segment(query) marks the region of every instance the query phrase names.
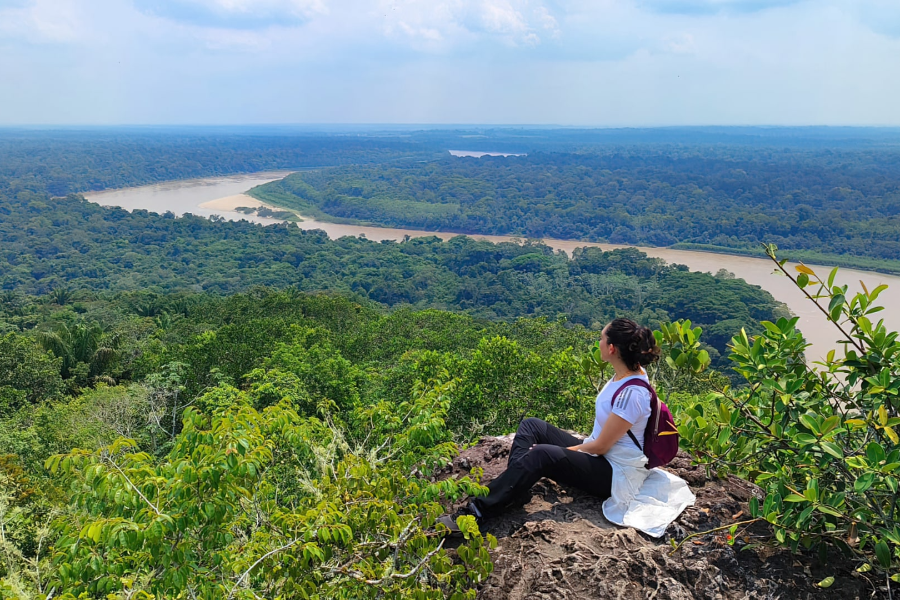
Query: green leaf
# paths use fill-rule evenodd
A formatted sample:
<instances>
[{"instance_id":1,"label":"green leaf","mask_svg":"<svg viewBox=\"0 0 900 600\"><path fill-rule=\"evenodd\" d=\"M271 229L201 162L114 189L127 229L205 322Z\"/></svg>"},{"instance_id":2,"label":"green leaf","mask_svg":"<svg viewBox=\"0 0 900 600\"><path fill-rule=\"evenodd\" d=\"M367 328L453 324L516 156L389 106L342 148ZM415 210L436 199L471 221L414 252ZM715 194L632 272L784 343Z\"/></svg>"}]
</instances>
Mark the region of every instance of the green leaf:
<instances>
[{"instance_id":1,"label":"green leaf","mask_svg":"<svg viewBox=\"0 0 900 600\"><path fill-rule=\"evenodd\" d=\"M881 445L876 442L870 442L866 447L866 456L871 464L878 464L885 460L886 454Z\"/></svg>"},{"instance_id":2,"label":"green leaf","mask_svg":"<svg viewBox=\"0 0 900 600\"><path fill-rule=\"evenodd\" d=\"M819 427L814 414L806 413L806 414L800 415L799 419L802 424L814 433L817 434L819 433Z\"/></svg>"},{"instance_id":3,"label":"green leaf","mask_svg":"<svg viewBox=\"0 0 900 600\"><path fill-rule=\"evenodd\" d=\"M807 433L798 433L793 436L794 442L801 445L807 445L814 444L819 440L814 436Z\"/></svg>"},{"instance_id":4,"label":"green leaf","mask_svg":"<svg viewBox=\"0 0 900 600\"><path fill-rule=\"evenodd\" d=\"M761 321L760 323L770 332L774 334L779 335L782 333L781 329L773 323L769 321Z\"/></svg>"},{"instance_id":5,"label":"green leaf","mask_svg":"<svg viewBox=\"0 0 900 600\"><path fill-rule=\"evenodd\" d=\"M835 580L833 576L829 576L824 579L817 584L819 588L828 588L832 586Z\"/></svg>"},{"instance_id":6,"label":"green leaf","mask_svg":"<svg viewBox=\"0 0 900 600\"><path fill-rule=\"evenodd\" d=\"M889 286L885 284L881 284L874 289L869 295L869 300L872 301L876 300L879 295L885 290L888 289Z\"/></svg>"},{"instance_id":7,"label":"green leaf","mask_svg":"<svg viewBox=\"0 0 900 600\"><path fill-rule=\"evenodd\" d=\"M836 308L842 307L845 302L845 298L843 294L837 292L831 299L829 303L828 312L832 314Z\"/></svg>"},{"instance_id":8,"label":"green leaf","mask_svg":"<svg viewBox=\"0 0 900 600\"><path fill-rule=\"evenodd\" d=\"M809 506L803 510L797 520L798 526L803 524L809 517L815 509L815 506Z\"/></svg>"},{"instance_id":9,"label":"green leaf","mask_svg":"<svg viewBox=\"0 0 900 600\"><path fill-rule=\"evenodd\" d=\"M875 546L875 553L878 560L882 567L886 569L890 567L892 557L890 549L887 543L883 540L879 540Z\"/></svg>"},{"instance_id":10,"label":"green leaf","mask_svg":"<svg viewBox=\"0 0 900 600\"><path fill-rule=\"evenodd\" d=\"M828 433L837 427L841 422L841 417L837 415L832 415L823 422L821 427L821 431L823 435Z\"/></svg>"},{"instance_id":11,"label":"green leaf","mask_svg":"<svg viewBox=\"0 0 900 600\"><path fill-rule=\"evenodd\" d=\"M819 444L822 449L829 454L839 459L843 459L843 453L841 448L837 444L830 442L824 442L824 441Z\"/></svg>"},{"instance_id":12,"label":"green leaf","mask_svg":"<svg viewBox=\"0 0 900 600\"><path fill-rule=\"evenodd\" d=\"M827 505L817 505L816 508L818 511L832 516L841 517L843 516L839 511Z\"/></svg>"},{"instance_id":13,"label":"green leaf","mask_svg":"<svg viewBox=\"0 0 900 600\"><path fill-rule=\"evenodd\" d=\"M702 366L706 367L710 364L711 360L708 351L704 349L699 351L698 355L698 359Z\"/></svg>"},{"instance_id":14,"label":"green leaf","mask_svg":"<svg viewBox=\"0 0 900 600\"><path fill-rule=\"evenodd\" d=\"M857 478L854 484L854 490L858 493L863 493L869 489L873 485L876 476L875 473L869 472L864 474Z\"/></svg>"},{"instance_id":15,"label":"green leaf","mask_svg":"<svg viewBox=\"0 0 900 600\"><path fill-rule=\"evenodd\" d=\"M847 457L845 460L846 464L852 468L868 468L868 463L863 457L857 456Z\"/></svg>"}]
</instances>

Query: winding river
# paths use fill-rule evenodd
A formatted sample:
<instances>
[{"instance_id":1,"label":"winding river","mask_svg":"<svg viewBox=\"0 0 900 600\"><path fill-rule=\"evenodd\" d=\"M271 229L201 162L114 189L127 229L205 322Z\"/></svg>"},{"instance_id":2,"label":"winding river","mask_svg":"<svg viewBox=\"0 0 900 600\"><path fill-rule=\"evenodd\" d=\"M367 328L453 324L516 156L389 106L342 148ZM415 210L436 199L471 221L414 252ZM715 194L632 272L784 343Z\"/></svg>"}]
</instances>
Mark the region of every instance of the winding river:
<instances>
[{"instance_id":1,"label":"winding river","mask_svg":"<svg viewBox=\"0 0 900 600\"><path fill-rule=\"evenodd\" d=\"M204 216L217 215L230 220L245 219L264 224L276 223L274 219L246 215L236 211L237 207L257 207L263 204L243 193L251 188L284 177L288 172L264 172L260 173L169 182L147 186L86 193L85 198L103 205L118 206L129 210L142 209L160 213L170 211L176 214L191 213ZM786 277L773 274L773 263L766 259L663 248L640 247L643 252L671 263L681 263L696 271L716 272L723 268L752 284L758 285L770 292L775 299L785 303L794 314L800 317L799 326L812 346L807 352L810 360L819 360L831 349L837 347L838 332ZM840 269L837 283L850 285L849 294L860 290L861 281L871 290L883 283L890 287L880 295L878 302L887 308L880 314L890 330L900 330L900 277L850 269ZM345 236L364 236L372 241L401 240L406 237L437 236L446 240L459 234L416 230L324 223L308 219L298 224L303 230L322 229L333 239ZM577 247L597 247L607 250L626 246L566 240L544 239L545 244L570 253ZM476 239L498 242L517 239L511 236L471 235ZM830 268L810 265L824 278Z\"/></svg>"}]
</instances>

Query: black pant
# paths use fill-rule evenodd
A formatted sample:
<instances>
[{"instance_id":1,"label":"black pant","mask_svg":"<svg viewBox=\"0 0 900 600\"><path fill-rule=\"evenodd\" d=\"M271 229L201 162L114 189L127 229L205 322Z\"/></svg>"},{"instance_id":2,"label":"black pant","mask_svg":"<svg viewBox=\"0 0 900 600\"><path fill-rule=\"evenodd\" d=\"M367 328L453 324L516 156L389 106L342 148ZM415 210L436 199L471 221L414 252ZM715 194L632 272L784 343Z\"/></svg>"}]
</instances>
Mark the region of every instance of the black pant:
<instances>
[{"instance_id":1,"label":"black pant","mask_svg":"<svg viewBox=\"0 0 900 600\"><path fill-rule=\"evenodd\" d=\"M540 478L547 477L559 483L576 487L601 498L608 498L611 493L612 467L604 456L595 457L585 453L567 450L568 446L579 445L582 441L538 418L527 418L520 423L513 442L506 471L487 485L490 491L488 496L475 499L474 504L484 516L495 514L517 496L531 488Z\"/></svg>"}]
</instances>

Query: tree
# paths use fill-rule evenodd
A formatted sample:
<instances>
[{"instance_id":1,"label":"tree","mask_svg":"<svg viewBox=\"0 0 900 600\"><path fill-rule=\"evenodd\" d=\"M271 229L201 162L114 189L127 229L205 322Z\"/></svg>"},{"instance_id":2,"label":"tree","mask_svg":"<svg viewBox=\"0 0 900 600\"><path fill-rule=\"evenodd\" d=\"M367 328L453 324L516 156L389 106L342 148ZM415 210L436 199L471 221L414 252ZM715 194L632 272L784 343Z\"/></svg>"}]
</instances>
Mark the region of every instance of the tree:
<instances>
[{"instance_id":1,"label":"tree","mask_svg":"<svg viewBox=\"0 0 900 600\"><path fill-rule=\"evenodd\" d=\"M486 492L468 478L431 484L427 478L434 468L446 464L456 446L447 443L443 420L452 384L435 384L405 403L381 403L358 412L354 421L372 424L357 446L343 431L316 418L301 418L286 401L257 412L243 396L230 407L208 416L189 408L171 453L159 463L124 438L95 452L78 451L49 458L46 466L63 481L70 491L76 512L59 521L50 585L72 600L82 593L112 597L173 597L185 594L200 599L279 597L365 599L474 598L474 588L492 569L487 549L497 542L490 536L482 537L472 519L461 522L467 539L457 550L458 561L452 561L431 529L443 509L436 500Z\"/></svg>"},{"instance_id":2,"label":"tree","mask_svg":"<svg viewBox=\"0 0 900 600\"><path fill-rule=\"evenodd\" d=\"M14 333L0 336L0 416L4 416L25 404L33 404L43 400L59 399L64 394L65 386L60 375L61 360L44 351L30 338Z\"/></svg>"},{"instance_id":3,"label":"tree","mask_svg":"<svg viewBox=\"0 0 900 600\"><path fill-rule=\"evenodd\" d=\"M41 332L38 338L45 350L50 351L61 360L61 374L64 379L73 379L76 385L84 385L92 379L102 375L105 369L112 364L117 357L117 340L113 338L104 338L104 329L97 323L77 322L71 325L63 323L48 331Z\"/></svg>"}]
</instances>

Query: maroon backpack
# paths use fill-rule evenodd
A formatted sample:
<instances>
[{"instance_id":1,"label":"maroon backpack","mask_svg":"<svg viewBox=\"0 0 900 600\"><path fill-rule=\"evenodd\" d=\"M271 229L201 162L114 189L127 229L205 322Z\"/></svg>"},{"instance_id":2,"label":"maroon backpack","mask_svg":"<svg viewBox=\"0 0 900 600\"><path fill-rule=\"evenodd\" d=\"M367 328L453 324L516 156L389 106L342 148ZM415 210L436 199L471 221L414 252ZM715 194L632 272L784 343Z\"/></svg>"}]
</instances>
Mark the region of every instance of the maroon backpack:
<instances>
[{"instance_id":1,"label":"maroon backpack","mask_svg":"<svg viewBox=\"0 0 900 600\"><path fill-rule=\"evenodd\" d=\"M645 468L650 469L668 464L677 454L679 446L679 436L671 413L666 404L660 401L653 387L642 379L636 378L628 381L615 392L612 398L613 405L621 392L628 387L637 386L647 389L651 395L651 412L645 432L643 446L629 428L627 433L634 443L642 450L649 460Z\"/></svg>"}]
</instances>

